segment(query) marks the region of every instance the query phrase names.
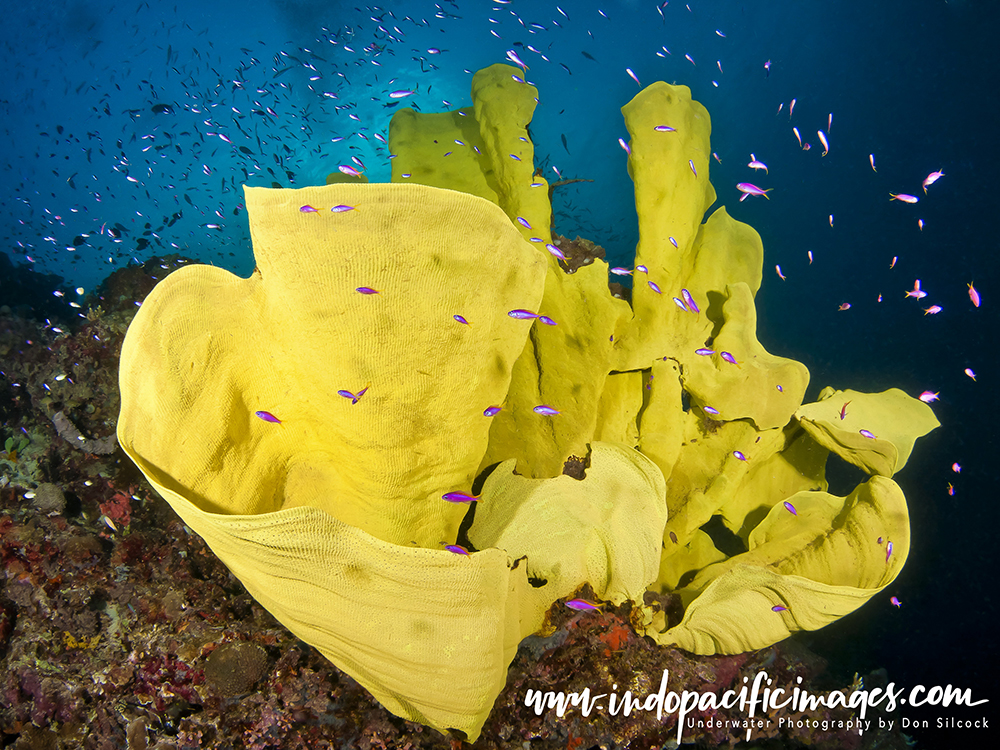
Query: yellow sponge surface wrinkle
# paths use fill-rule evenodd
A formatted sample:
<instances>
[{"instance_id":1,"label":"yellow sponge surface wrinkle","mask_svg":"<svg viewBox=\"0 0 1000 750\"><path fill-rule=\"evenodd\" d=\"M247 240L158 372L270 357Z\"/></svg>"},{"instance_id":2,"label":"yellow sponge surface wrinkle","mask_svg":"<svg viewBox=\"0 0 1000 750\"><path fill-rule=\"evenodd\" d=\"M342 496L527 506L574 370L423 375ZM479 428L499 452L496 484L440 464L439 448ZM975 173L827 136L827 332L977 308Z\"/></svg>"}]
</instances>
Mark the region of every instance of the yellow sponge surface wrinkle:
<instances>
[{"instance_id":1,"label":"yellow sponge surface wrinkle","mask_svg":"<svg viewBox=\"0 0 1000 750\"><path fill-rule=\"evenodd\" d=\"M816 402L802 405L795 414L802 426L817 442L869 474L892 476L906 465L916 440L941 425L929 405L895 388L879 393L866 393L850 390L838 390L828 387L821 392Z\"/></svg>"},{"instance_id":2,"label":"yellow sponge surface wrinkle","mask_svg":"<svg viewBox=\"0 0 1000 750\"><path fill-rule=\"evenodd\" d=\"M533 479L514 474L514 460L501 464L486 481L469 538L477 548L494 547L506 550L513 559L525 556L529 578L547 582L534 591L543 602L542 614L550 601L573 594L584 580L590 583L599 599L620 603L627 599L641 600L644 591L657 575L663 526L666 519L665 481L657 467L640 453L622 444L595 443L592 447L591 462L583 481L564 475L546 479Z\"/></svg>"},{"instance_id":3,"label":"yellow sponge surface wrinkle","mask_svg":"<svg viewBox=\"0 0 1000 750\"><path fill-rule=\"evenodd\" d=\"M663 645L672 645L701 654L738 653L764 648L799 630L815 630L851 612L894 580L904 564L909 550L909 526L905 500L899 487L891 479L875 476L844 499L821 492L800 492L788 499L798 514L794 515L782 504L775 506L750 536L750 551L703 569L680 594L687 605L682 622L662 633L663 616L655 617L647 633Z\"/></svg>"}]
</instances>

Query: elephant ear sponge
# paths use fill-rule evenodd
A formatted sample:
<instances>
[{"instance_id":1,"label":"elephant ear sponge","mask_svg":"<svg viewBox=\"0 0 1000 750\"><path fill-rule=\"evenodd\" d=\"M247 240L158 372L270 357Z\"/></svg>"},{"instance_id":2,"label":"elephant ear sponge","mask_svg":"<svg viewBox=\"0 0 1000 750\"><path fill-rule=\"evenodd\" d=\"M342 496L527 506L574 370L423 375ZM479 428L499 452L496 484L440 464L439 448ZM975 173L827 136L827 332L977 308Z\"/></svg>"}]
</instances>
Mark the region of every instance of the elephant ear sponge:
<instances>
[{"instance_id":1,"label":"elephant ear sponge","mask_svg":"<svg viewBox=\"0 0 1000 750\"><path fill-rule=\"evenodd\" d=\"M483 411L505 400L515 359L525 346L529 328L506 314L514 308L538 309L548 264L494 204L472 195L417 185L336 185L298 190L247 189L246 199L258 269L246 280L209 266L191 266L169 276L148 297L128 330L121 357L122 408L117 432L122 446L158 491L268 611L370 691L389 711L474 742L503 686L519 641L542 626L552 601L588 583L612 598L639 597L655 576L665 515L663 478L656 466L627 447L596 444L588 480L494 480L482 495L486 512L480 552L459 556L441 547L454 541L466 506L444 502L445 492L469 492L487 446L491 420ZM528 569L559 570L549 587L529 586ZM551 544L571 513L576 513L580 532ZM525 507L539 493L550 497L541 514Z\"/></svg>"}]
</instances>

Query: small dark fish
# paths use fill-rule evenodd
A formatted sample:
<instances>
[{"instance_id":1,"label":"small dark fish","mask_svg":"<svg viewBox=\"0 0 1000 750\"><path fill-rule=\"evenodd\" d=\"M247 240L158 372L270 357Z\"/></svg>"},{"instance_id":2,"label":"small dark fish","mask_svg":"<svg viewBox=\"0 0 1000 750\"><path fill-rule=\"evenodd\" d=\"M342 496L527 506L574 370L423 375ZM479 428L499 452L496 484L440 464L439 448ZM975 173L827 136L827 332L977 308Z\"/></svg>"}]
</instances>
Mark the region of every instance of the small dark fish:
<instances>
[{"instance_id":1,"label":"small dark fish","mask_svg":"<svg viewBox=\"0 0 1000 750\"><path fill-rule=\"evenodd\" d=\"M569 154L567 138L565 134L561 134L561 140L567 153L568 154Z\"/></svg>"},{"instance_id":2,"label":"small dark fish","mask_svg":"<svg viewBox=\"0 0 1000 750\"><path fill-rule=\"evenodd\" d=\"M257 417L264 421L277 424L281 424L283 420L281 420L269 412L261 410L263 411L256 411L255 414Z\"/></svg>"},{"instance_id":3,"label":"small dark fish","mask_svg":"<svg viewBox=\"0 0 1000 750\"><path fill-rule=\"evenodd\" d=\"M442 495L442 499L454 503L467 503L476 502L480 499L478 496L474 496L461 492L449 492Z\"/></svg>"},{"instance_id":4,"label":"small dark fish","mask_svg":"<svg viewBox=\"0 0 1000 750\"><path fill-rule=\"evenodd\" d=\"M586 51L585 50L581 50L581 54L586 58L588 59L596 62L596 59L590 54Z\"/></svg>"},{"instance_id":5,"label":"small dark fish","mask_svg":"<svg viewBox=\"0 0 1000 750\"><path fill-rule=\"evenodd\" d=\"M671 540L674 544L678 544L678 538L675 532L671 531L670 530L669 535L669 536Z\"/></svg>"}]
</instances>

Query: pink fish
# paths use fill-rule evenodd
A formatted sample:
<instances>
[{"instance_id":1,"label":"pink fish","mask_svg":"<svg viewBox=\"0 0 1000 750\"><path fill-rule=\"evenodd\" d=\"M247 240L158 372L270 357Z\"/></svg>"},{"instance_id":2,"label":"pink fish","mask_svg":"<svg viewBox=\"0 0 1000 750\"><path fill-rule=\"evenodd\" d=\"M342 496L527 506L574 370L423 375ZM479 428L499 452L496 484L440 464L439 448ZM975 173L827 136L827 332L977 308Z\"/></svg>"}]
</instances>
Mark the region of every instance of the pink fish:
<instances>
[{"instance_id":1,"label":"pink fish","mask_svg":"<svg viewBox=\"0 0 1000 750\"><path fill-rule=\"evenodd\" d=\"M928 308L924 309L924 315L931 314L937 314L941 312L943 308L938 305L933 305Z\"/></svg>"},{"instance_id":2,"label":"pink fish","mask_svg":"<svg viewBox=\"0 0 1000 750\"><path fill-rule=\"evenodd\" d=\"M267 411L256 411L255 414L257 417L264 421L281 425L282 421L271 413Z\"/></svg>"},{"instance_id":3,"label":"pink fish","mask_svg":"<svg viewBox=\"0 0 1000 750\"><path fill-rule=\"evenodd\" d=\"M584 599L572 599L565 602L565 606L576 611L601 611L599 605Z\"/></svg>"},{"instance_id":4,"label":"pink fish","mask_svg":"<svg viewBox=\"0 0 1000 750\"><path fill-rule=\"evenodd\" d=\"M650 280L647 282L649 286L654 292L658 294L662 294L662 292L658 285L654 282Z\"/></svg>"},{"instance_id":5,"label":"pink fish","mask_svg":"<svg viewBox=\"0 0 1000 750\"><path fill-rule=\"evenodd\" d=\"M890 603L894 606L898 608L901 607L901 602L898 597L894 596L893 595L890 599Z\"/></svg>"},{"instance_id":6,"label":"pink fish","mask_svg":"<svg viewBox=\"0 0 1000 750\"><path fill-rule=\"evenodd\" d=\"M484 410L483 415L487 417L491 417L497 415L501 410L501 406L491 406Z\"/></svg>"},{"instance_id":7,"label":"pink fish","mask_svg":"<svg viewBox=\"0 0 1000 750\"><path fill-rule=\"evenodd\" d=\"M681 299L677 297L673 297L672 299L677 306L683 311L688 312L688 308L685 302Z\"/></svg>"},{"instance_id":8,"label":"pink fish","mask_svg":"<svg viewBox=\"0 0 1000 750\"><path fill-rule=\"evenodd\" d=\"M709 356L714 354L715 352L714 350L706 348L701 348L696 350L695 349L695 353L700 356Z\"/></svg>"},{"instance_id":9,"label":"pink fish","mask_svg":"<svg viewBox=\"0 0 1000 750\"><path fill-rule=\"evenodd\" d=\"M547 316L541 315L538 318L538 320L545 325L554 326L558 324L551 318Z\"/></svg>"},{"instance_id":10,"label":"pink fish","mask_svg":"<svg viewBox=\"0 0 1000 750\"><path fill-rule=\"evenodd\" d=\"M894 194L890 193L890 200L896 200L910 204L914 204L918 202L919 198L915 196L907 194Z\"/></svg>"},{"instance_id":11,"label":"pink fish","mask_svg":"<svg viewBox=\"0 0 1000 750\"><path fill-rule=\"evenodd\" d=\"M851 308L851 304L847 302L843 303L841 303L838 308L838 311L845 311L850 309Z\"/></svg>"},{"instance_id":12,"label":"pink fish","mask_svg":"<svg viewBox=\"0 0 1000 750\"><path fill-rule=\"evenodd\" d=\"M829 144L826 135L821 131L817 131L817 135L819 139L823 146L824 150L821 156L826 156L829 152Z\"/></svg>"},{"instance_id":13,"label":"pink fish","mask_svg":"<svg viewBox=\"0 0 1000 750\"><path fill-rule=\"evenodd\" d=\"M780 279L784 281L786 278L784 274L782 272L780 265L776 265L775 268L776 272Z\"/></svg>"},{"instance_id":14,"label":"pink fish","mask_svg":"<svg viewBox=\"0 0 1000 750\"><path fill-rule=\"evenodd\" d=\"M793 504L788 501L784 501L783 504L786 510L787 510L792 514L797 516L797 512Z\"/></svg>"},{"instance_id":15,"label":"pink fish","mask_svg":"<svg viewBox=\"0 0 1000 750\"><path fill-rule=\"evenodd\" d=\"M747 457L741 451L735 450L733 452L733 456L739 460L744 462L748 461Z\"/></svg>"},{"instance_id":16,"label":"pink fish","mask_svg":"<svg viewBox=\"0 0 1000 750\"><path fill-rule=\"evenodd\" d=\"M299 210L303 213L315 213L320 210L310 205L302 205Z\"/></svg>"},{"instance_id":17,"label":"pink fish","mask_svg":"<svg viewBox=\"0 0 1000 750\"><path fill-rule=\"evenodd\" d=\"M693 160L689 160L689 165L691 170L696 177L697 177L697 173Z\"/></svg>"},{"instance_id":18,"label":"pink fish","mask_svg":"<svg viewBox=\"0 0 1000 750\"><path fill-rule=\"evenodd\" d=\"M622 138L618 138L618 142L622 149L631 157L631 150L628 144Z\"/></svg>"},{"instance_id":19,"label":"pink fish","mask_svg":"<svg viewBox=\"0 0 1000 750\"><path fill-rule=\"evenodd\" d=\"M658 132L676 132L675 128L665 125L659 125L654 127L654 130Z\"/></svg>"},{"instance_id":20,"label":"pink fish","mask_svg":"<svg viewBox=\"0 0 1000 750\"><path fill-rule=\"evenodd\" d=\"M870 153L869 158L872 170L875 172L877 172L875 165L874 155Z\"/></svg>"},{"instance_id":21,"label":"pink fish","mask_svg":"<svg viewBox=\"0 0 1000 750\"><path fill-rule=\"evenodd\" d=\"M343 204L341 204L331 208L331 212L338 213L342 213L350 211L355 210L355 207Z\"/></svg>"},{"instance_id":22,"label":"pink fish","mask_svg":"<svg viewBox=\"0 0 1000 750\"><path fill-rule=\"evenodd\" d=\"M751 168L756 170L763 169L767 173L769 168L762 162L756 159L755 155L751 152L751 160L747 166Z\"/></svg>"},{"instance_id":23,"label":"pink fish","mask_svg":"<svg viewBox=\"0 0 1000 750\"><path fill-rule=\"evenodd\" d=\"M632 271L622 267L614 267L609 270L612 274L620 276L630 275L633 273Z\"/></svg>"},{"instance_id":24,"label":"pink fish","mask_svg":"<svg viewBox=\"0 0 1000 750\"><path fill-rule=\"evenodd\" d=\"M741 182L736 185L737 189L744 194L740 199L740 202L750 195L757 196L762 196L769 200L769 196L766 194L773 188L763 189L752 184Z\"/></svg>"},{"instance_id":25,"label":"pink fish","mask_svg":"<svg viewBox=\"0 0 1000 750\"><path fill-rule=\"evenodd\" d=\"M648 274L648 268L644 265L640 264L635 267L635 271L637 271Z\"/></svg>"},{"instance_id":26,"label":"pink fish","mask_svg":"<svg viewBox=\"0 0 1000 750\"><path fill-rule=\"evenodd\" d=\"M358 177L362 175L357 169L349 165L339 165L338 167L339 171L350 176Z\"/></svg>"},{"instance_id":27,"label":"pink fish","mask_svg":"<svg viewBox=\"0 0 1000 750\"><path fill-rule=\"evenodd\" d=\"M467 556L469 555L469 551L460 545L454 544L456 545L445 545L446 550L455 554Z\"/></svg>"},{"instance_id":28,"label":"pink fish","mask_svg":"<svg viewBox=\"0 0 1000 750\"><path fill-rule=\"evenodd\" d=\"M939 400L939 393L937 392L923 391L918 397L922 402L927 403L931 403Z\"/></svg>"},{"instance_id":29,"label":"pink fish","mask_svg":"<svg viewBox=\"0 0 1000 750\"><path fill-rule=\"evenodd\" d=\"M641 86L641 84L635 73L629 68L626 68L625 70L629 77L633 80L639 85Z\"/></svg>"},{"instance_id":30,"label":"pink fish","mask_svg":"<svg viewBox=\"0 0 1000 750\"><path fill-rule=\"evenodd\" d=\"M794 109L797 101L796 98L793 98L790 103L789 108L789 119L791 120L793 115Z\"/></svg>"},{"instance_id":31,"label":"pink fish","mask_svg":"<svg viewBox=\"0 0 1000 750\"><path fill-rule=\"evenodd\" d=\"M887 563L893 551L893 542L888 540L886 550L886 561Z\"/></svg>"},{"instance_id":32,"label":"pink fish","mask_svg":"<svg viewBox=\"0 0 1000 750\"><path fill-rule=\"evenodd\" d=\"M455 491L457 492L449 492L442 495L442 499L452 503L467 503L476 502L480 499L479 496L473 496L466 493Z\"/></svg>"},{"instance_id":33,"label":"pink fish","mask_svg":"<svg viewBox=\"0 0 1000 750\"><path fill-rule=\"evenodd\" d=\"M870 439L876 439L876 437L873 433L868 430L863 429L858 432L864 437Z\"/></svg>"},{"instance_id":34,"label":"pink fish","mask_svg":"<svg viewBox=\"0 0 1000 750\"><path fill-rule=\"evenodd\" d=\"M547 416L551 416L558 415L560 412L552 407L544 404L543 404L533 407L533 411L538 414Z\"/></svg>"},{"instance_id":35,"label":"pink fish","mask_svg":"<svg viewBox=\"0 0 1000 750\"><path fill-rule=\"evenodd\" d=\"M954 462L951 466L952 469L954 473L960 473L962 468L960 464L958 462Z\"/></svg>"},{"instance_id":36,"label":"pink fish","mask_svg":"<svg viewBox=\"0 0 1000 750\"><path fill-rule=\"evenodd\" d=\"M965 368L964 373L970 378L975 381L976 381L976 373L970 368Z\"/></svg>"},{"instance_id":37,"label":"pink fish","mask_svg":"<svg viewBox=\"0 0 1000 750\"><path fill-rule=\"evenodd\" d=\"M971 301L976 308L980 307L981 299L978 291L974 288L973 283L969 282L968 285L968 294Z\"/></svg>"},{"instance_id":38,"label":"pink fish","mask_svg":"<svg viewBox=\"0 0 1000 750\"><path fill-rule=\"evenodd\" d=\"M927 192L927 187L934 183L939 179L944 176L944 172L939 170L931 173L923 180L922 185L925 195Z\"/></svg>"},{"instance_id":39,"label":"pink fish","mask_svg":"<svg viewBox=\"0 0 1000 750\"><path fill-rule=\"evenodd\" d=\"M740 366L738 362L732 354L727 351L723 351L719 354L725 361L735 365L738 367Z\"/></svg>"},{"instance_id":40,"label":"pink fish","mask_svg":"<svg viewBox=\"0 0 1000 750\"><path fill-rule=\"evenodd\" d=\"M926 292L921 290L921 283L919 279L915 280L915 281L913 290L905 293L906 298L912 297L919 300L926 296Z\"/></svg>"},{"instance_id":41,"label":"pink fish","mask_svg":"<svg viewBox=\"0 0 1000 750\"><path fill-rule=\"evenodd\" d=\"M792 129L800 147L801 148L803 144L802 141L800 134L797 128L798 127L793 127Z\"/></svg>"},{"instance_id":42,"label":"pink fish","mask_svg":"<svg viewBox=\"0 0 1000 750\"><path fill-rule=\"evenodd\" d=\"M393 99L400 99L414 94L417 92L410 90L395 90L397 91L390 92L388 96Z\"/></svg>"}]
</instances>

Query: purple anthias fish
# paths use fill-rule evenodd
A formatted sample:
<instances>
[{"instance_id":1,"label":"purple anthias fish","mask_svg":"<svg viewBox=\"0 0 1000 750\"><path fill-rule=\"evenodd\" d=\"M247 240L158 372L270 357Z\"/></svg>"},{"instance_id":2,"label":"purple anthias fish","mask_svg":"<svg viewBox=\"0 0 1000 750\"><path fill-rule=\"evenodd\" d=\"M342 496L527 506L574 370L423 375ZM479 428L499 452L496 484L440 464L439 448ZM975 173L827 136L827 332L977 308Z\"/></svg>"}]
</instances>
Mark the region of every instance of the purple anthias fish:
<instances>
[{"instance_id":1,"label":"purple anthias fish","mask_svg":"<svg viewBox=\"0 0 1000 750\"><path fill-rule=\"evenodd\" d=\"M308 204L300 207L300 212L305 213L315 213L320 210Z\"/></svg>"},{"instance_id":2,"label":"purple anthias fish","mask_svg":"<svg viewBox=\"0 0 1000 750\"><path fill-rule=\"evenodd\" d=\"M337 213L341 213L350 211L355 210L354 206L341 204L331 208L331 212Z\"/></svg>"},{"instance_id":3,"label":"purple anthias fish","mask_svg":"<svg viewBox=\"0 0 1000 750\"><path fill-rule=\"evenodd\" d=\"M718 410L713 407L707 405L703 407L703 411L714 416L720 414L719 410Z\"/></svg>"},{"instance_id":4,"label":"purple anthias fish","mask_svg":"<svg viewBox=\"0 0 1000 750\"><path fill-rule=\"evenodd\" d=\"M569 608L578 611L600 611L600 606L594 603L584 599L572 599L565 602L565 605Z\"/></svg>"},{"instance_id":5,"label":"purple anthias fish","mask_svg":"<svg viewBox=\"0 0 1000 750\"><path fill-rule=\"evenodd\" d=\"M666 125L659 125L654 127L654 130L658 132L676 132L675 128L670 127Z\"/></svg>"},{"instance_id":6,"label":"purple anthias fish","mask_svg":"<svg viewBox=\"0 0 1000 750\"><path fill-rule=\"evenodd\" d=\"M524 309L515 309L508 312L508 316L517 319L534 319L540 316L538 314Z\"/></svg>"},{"instance_id":7,"label":"purple anthias fish","mask_svg":"<svg viewBox=\"0 0 1000 750\"><path fill-rule=\"evenodd\" d=\"M484 410L483 415L489 417L495 416L497 414L501 411L501 406L491 406Z\"/></svg>"},{"instance_id":8,"label":"purple anthias fish","mask_svg":"<svg viewBox=\"0 0 1000 750\"><path fill-rule=\"evenodd\" d=\"M684 287L681 291L683 297L688 306L691 311L696 313L700 313L700 309L694 300L690 292Z\"/></svg>"},{"instance_id":9,"label":"purple anthias fish","mask_svg":"<svg viewBox=\"0 0 1000 750\"><path fill-rule=\"evenodd\" d=\"M256 411L255 415L262 420L268 422L278 424L282 423L282 420L281 420L269 412L261 410L263 411Z\"/></svg>"},{"instance_id":10,"label":"purple anthias fish","mask_svg":"<svg viewBox=\"0 0 1000 750\"><path fill-rule=\"evenodd\" d=\"M534 412L541 415L553 416L559 414L559 411L548 405L543 404L535 407L533 409Z\"/></svg>"},{"instance_id":11,"label":"purple anthias fish","mask_svg":"<svg viewBox=\"0 0 1000 750\"><path fill-rule=\"evenodd\" d=\"M783 504L786 509L792 514L797 516L797 512L795 508L791 502L785 501Z\"/></svg>"},{"instance_id":12,"label":"purple anthias fish","mask_svg":"<svg viewBox=\"0 0 1000 750\"><path fill-rule=\"evenodd\" d=\"M442 495L442 499L452 503L467 503L479 501L479 496L474 496L461 492L449 492Z\"/></svg>"},{"instance_id":13,"label":"purple anthias fish","mask_svg":"<svg viewBox=\"0 0 1000 750\"><path fill-rule=\"evenodd\" d=\"M367 287L360 287L355 290L362 294L369 295L376 294L380 294L379 290L373 288Z\"/></svg>"},{"instance_id":14,"label":"purple anthias fish","mask_svg":"<svg viewBox=\"0 0 1000 750\"><path fill-rule=\"evenodd\" d=\"M558 259L566 261L568 260L564 253L554 244L549 243L544 246L550 253L552 255Z\"/></svg>"},{"instance_id":15,"label":"purple anthias fish","mask_svg":"<svg viewBox=\"0 0 1000 750\"><path fill-rule=\"evenodd\" d=\"M355 394L345 389L339 390L337 394L343 397L351 399L352 405L357 403L360 398L366 393L370 386L370 384Z\"/></svg>"},{"instance_id":16,"label":"purple anthias fish","mask_svg":"<svg viewBox=\"0 0 1000 750\"><path fill-rule=\"evenodd\" d=\"M737 451L733 451L733 454L738 460L746 462L747 461L747 457L741 451L735 450Z\"/></svg>"},{"instance_id":17,"label":"purple anthias fish","mask_svg":"<svg viewBox=\"0 0 1000 750\"><path fill-rule=\"evenodd\" d=\"M689 311L687 306L685 302L681 299L677 297L673 297L672 299L679 308L687 313Z\"/></svg>"},{"instance_id":18,"label":"purple anthias fish","mask_svg":"<svg viewBox=\"0 0 1000 750\"><path fill-rule=\"evenodd\" d=\"M527 220L522 217L516 217L516 221L524 227L528 229L532 228L530 224Z\"/></svg>"},{"instance_id":19,"label":"purple anthias fish","mask_svg":"<svg viewBox=\"0 0 1000 750\"><path fill-rule=\"evenodd\" d=\"M870 439L876 439L876 436L871 432L867 430L863 429L859 431L862 436L867 438Z\"/></svg>"},{"instance_id":20,"label":"purple anthias fish","mask_svg":"<svg viewBox=\"0 0 1000 750\"><path fill-rule=\"evenodd\" d=\"M538 316L538 320L546 325L555 326L556 322L548 316L542 316Z\"/></svg>"},{"instance_id":21,"label":"purple anthias fish","mask_svg":"<svg viewBox=\"0 0 1000 750\"><path fill-rule=\"evenodd\" d=\"M453 315L453 318L458 322L465 325L470 325L470 324L463 316L459 315Z\"/></svg>"},{"instance_id":22,"label":"purple anthias fish","mask_svg":"<svg viewBox=\"0 0 1000 750\"><path fill-rule=\"evenodd\" d=\"M724 360L732 364L739 366L739 364L735 358L732 354L726 351L721 351L720 355Z\"/></svg>"},{"instance_id":23,"label":"purple anthias fish","mask_svg":"<svg viewBox=\"0 0 1000 750\"><path fill-rule=\"evenodd\" d=\"M709 356L714 354L715 352L714 350L706 348L700 348L695 351L696 354L702 356Z\"/></svg>"},{"instance_id":24,"label":"purple anthias fish","mask_svg":"<svg viewBox=\"0 0 1000 750\"><path fill-rule=\"evenodd\" d=\"M658 294L662 294L662 292L658 285L654 282L650 280L650 281L647 282L649 286L654 292Z\"/></svg>"},{"instance_id":25,"label":"purple anthias fish","mask_svg":"<svg viewBox=\"0 0 1000 750\"><path fill-rule=\"evenodd\" d=\"M779 612L787 611L787 608L780 605L776 605L771 608L774 612Z\"/></svg>"},{"instance_id":26,"label":"purple anthias fish","mask_svg":"<svg viewBox=\"0 0 1000 750\"><path fill-rule=\"evenodd\" d=\"M454 544L456 545L445 545L446 550L455 554L469 556L469 551L460 545Z\"/></svg>"},{"instance_id":27,"label":"purple anthias fish","mask_svg":"<svg viewBox=\"0 0 1000 750\"><path fill-rule=\"evenodd\" d=\"M890 540L887 544L886 553L886 561L887 563L893 551L893 544Z\"/></svg>"}]
</instances>

